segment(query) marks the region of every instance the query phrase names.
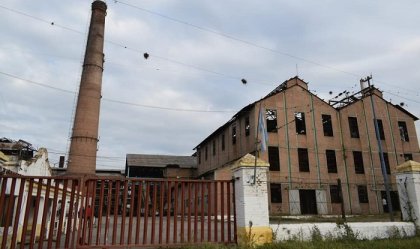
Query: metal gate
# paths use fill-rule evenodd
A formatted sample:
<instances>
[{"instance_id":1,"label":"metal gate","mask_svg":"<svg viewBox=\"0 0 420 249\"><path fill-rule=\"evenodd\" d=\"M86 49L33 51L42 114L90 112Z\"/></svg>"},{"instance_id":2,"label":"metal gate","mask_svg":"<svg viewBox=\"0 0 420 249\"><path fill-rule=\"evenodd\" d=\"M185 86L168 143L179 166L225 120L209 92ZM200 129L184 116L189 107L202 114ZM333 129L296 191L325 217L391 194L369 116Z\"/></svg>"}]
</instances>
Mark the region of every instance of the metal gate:
<instances>
[{"instance_id":1,"label":"metal gate","mask_svg":"<svg viewBox=\"0 0 420 249\"><path fill-rule=\"evenodd\" d=\"M76 178L66 177L30 177L18 175L8 175L0 175L0 248L40 248L74 248L77 225L77 212L82 197L80 191L80 180Z\"/></svg>"},{"instance_id":2,"label":"metal gate","mask_svg":"<svg viewBox=\"0 0 420 249\"><path fill-rule=\"evenodd\" d=\"M214 243L236 243L236 234L234 186L231 181L211 181L148 179L133 179L109 177L98 177L86 179L67 177L29 177L17 175L1 175L0 180L0 248L95 248L167 246L185 244Z\"/></svg>"}]
</instances>

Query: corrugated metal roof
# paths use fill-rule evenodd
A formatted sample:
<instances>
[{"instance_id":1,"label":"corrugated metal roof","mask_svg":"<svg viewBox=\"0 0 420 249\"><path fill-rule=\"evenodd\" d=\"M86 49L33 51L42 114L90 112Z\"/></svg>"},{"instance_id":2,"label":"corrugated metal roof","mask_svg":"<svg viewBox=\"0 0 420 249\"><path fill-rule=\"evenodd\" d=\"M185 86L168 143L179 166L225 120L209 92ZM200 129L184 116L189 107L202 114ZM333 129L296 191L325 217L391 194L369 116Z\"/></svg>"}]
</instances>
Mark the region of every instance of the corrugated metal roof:
<instances>
[{"instance_id":1,"label":"corrugated metal roof","mask_svg":"<svg viewBox=\"0 0 420 249\"><path fill-rule=\"evenodd\" d=\"M136 154L127 154L126 158L127 166L132 167L162 167L173 166L177 165L181 168L197 168L197 161L196 157L188 156L182 156L162 155L158 155Z\"/></svg>"}]
</instances>

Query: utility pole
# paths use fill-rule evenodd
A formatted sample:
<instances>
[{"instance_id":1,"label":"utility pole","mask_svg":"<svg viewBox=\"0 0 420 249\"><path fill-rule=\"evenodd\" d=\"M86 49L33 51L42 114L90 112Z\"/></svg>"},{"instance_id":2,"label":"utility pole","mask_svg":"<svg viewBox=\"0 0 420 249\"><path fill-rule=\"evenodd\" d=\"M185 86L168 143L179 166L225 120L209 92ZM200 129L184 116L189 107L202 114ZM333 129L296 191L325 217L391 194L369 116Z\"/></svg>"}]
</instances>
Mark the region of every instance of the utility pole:
<instances>
[{"instance_id":1,"label":"utility pole","mask_svg":"<svg viewBox=\"0 0 420 249\"><path fill-rule=\"evenodd\" d=\"M373 88L371 85L370 80L372 79L372 75L371 75L364 78L360 79L360 83L362 83L367 82L368 84L369 91L371 104L374 120L375 132L377 140L379 153L380 157L381 169L384 180L384 182L386 193L388 208L389 213L390 217L390 221L394 221L393 212L392 201L391 203L390 189L388 177L386 170L381 140L380 138L379 129L376 116L375 107L373 99Z\"/></svg>"}]
</instances>

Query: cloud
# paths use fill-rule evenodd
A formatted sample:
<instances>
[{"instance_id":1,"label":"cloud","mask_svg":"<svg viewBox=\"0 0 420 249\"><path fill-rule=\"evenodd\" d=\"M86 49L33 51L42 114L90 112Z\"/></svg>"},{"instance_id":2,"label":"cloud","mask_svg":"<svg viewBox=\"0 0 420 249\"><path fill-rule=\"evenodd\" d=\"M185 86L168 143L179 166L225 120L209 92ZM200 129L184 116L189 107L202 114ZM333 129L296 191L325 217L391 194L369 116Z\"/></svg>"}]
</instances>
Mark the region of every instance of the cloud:
<instances>
[{"instance_id":1,"label":"cloud","mask_svg":"<svg viewBox=\"0 0 420 249\"><path fill-rule=\"evenodd\" d=\"M105 69L103 77L98 166L103 167L124 168L126 153L178 154L191 155L194 147L244 106L264 96L280 83L297 74L309 82L309 87L322 97L329 98L328 91L358 90L360 77L373 73L375 84L380 88L413 101L384 92L385 99L392 98L394 103L405 102L409 111L420 117L419 90L417 82L420 76L418 59L420 34L417 25L420 21L417 11L420 3L412 2L409 9L405 3L389 1L353 1L348 3L332 1L223 1L131 1L127 3L164 15L160 16L108 0L108 14L106 18ZM0 43L0 71L69 91L76 91L79 84L90 12L89 2L79 0L68 2L29 2L21 0L5 0L0 5L28 14L29 17L0 7L0 23L3 28ZM54 162L66 151L75 102L75 95L43 87L0 74L0 122L1 136L24 140L51 149L50 159ZM117 100L137 104L183 109L230 110L234 112L206 113L172 111L120 104L105 99ZM192 25L187 25L169 20L166 16ZM151 55L146 61L142 56L145 52ZM247 79L247 86L240 83L241 78ZM197 25L206 30L192 26Z\"/></svg>"}]
</instances>

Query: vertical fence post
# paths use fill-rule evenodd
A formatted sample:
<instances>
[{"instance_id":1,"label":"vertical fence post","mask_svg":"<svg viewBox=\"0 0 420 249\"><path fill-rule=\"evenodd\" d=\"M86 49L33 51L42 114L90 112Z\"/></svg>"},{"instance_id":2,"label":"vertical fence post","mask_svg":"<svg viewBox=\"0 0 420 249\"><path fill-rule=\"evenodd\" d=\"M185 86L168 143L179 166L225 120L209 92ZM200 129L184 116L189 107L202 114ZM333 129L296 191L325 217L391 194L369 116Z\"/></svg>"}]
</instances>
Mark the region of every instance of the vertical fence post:
<instances>
[{"instance_id":1,"label":"vertical fence post","mask_svg":"<svg viewBox=\"0 0 420 249\"><path fill-rule=\"evenodd\" d=\"M419 197L420 195L420 163L413 161L407 161L397 167L397 183L403 220L415 222L416 226L420 228L420 201Z\"/></svg>"},{"instance_id":2,"label":"vertical fence post","mask_svg":"<svg viewBox=\"0 0 420 249\"><path fill-rule=\"evenodd\" d=\"M267 177L269 164L259 159L255 161L255 157L249 154L248 154L233 163L232 167L233 175L235 182L234 190L235 199L236 217L238 238L238 243L241 244L250 246L263 244L272 242L272 230L269 225L268 196ZM256 168L254 176L254 167ZM256 178L254 182L254 177Z\"/></svg>"}]
</instances>

